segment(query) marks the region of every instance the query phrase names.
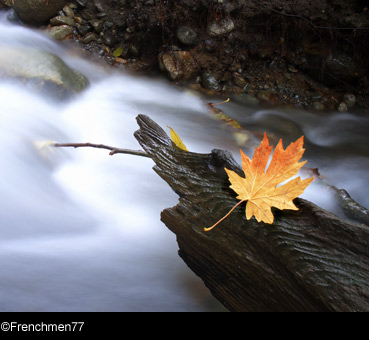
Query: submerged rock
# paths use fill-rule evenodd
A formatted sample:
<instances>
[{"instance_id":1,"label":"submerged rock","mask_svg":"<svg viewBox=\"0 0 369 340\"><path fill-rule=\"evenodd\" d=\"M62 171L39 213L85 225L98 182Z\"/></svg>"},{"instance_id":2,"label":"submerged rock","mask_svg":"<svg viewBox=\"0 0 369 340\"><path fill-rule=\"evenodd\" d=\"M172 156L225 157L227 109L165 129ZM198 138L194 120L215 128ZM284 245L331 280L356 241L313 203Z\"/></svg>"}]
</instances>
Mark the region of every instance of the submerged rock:
<instances>
[{"instance_id":1,"label":"submerged rock","mask_svg":"<svg viewBox=\"0 0 369 340\"><path fill-rule=\"evenodd\" d=\"M49 0L48 2L45 0L14 0L14 10L17 15L21 21L27 24L34 25L40 25L45 23L57 14L67 4L68 0Z\"/></svg>"},{"instance_id":2,"label":"submerged rock","mask_svg":"<svg viewBox=\"0 0 369 340\"><path fill-rule=\"evenodd\" d=\"M25 49L9 48L0 48L0 78L5 78L18 80L30 85L41 92L45 92L56 97L63 97L80 92L88 86L88 81L86 77L77 71L70 68L58 57L48 52L29 48Z\"/></svg>"}]
</instances>

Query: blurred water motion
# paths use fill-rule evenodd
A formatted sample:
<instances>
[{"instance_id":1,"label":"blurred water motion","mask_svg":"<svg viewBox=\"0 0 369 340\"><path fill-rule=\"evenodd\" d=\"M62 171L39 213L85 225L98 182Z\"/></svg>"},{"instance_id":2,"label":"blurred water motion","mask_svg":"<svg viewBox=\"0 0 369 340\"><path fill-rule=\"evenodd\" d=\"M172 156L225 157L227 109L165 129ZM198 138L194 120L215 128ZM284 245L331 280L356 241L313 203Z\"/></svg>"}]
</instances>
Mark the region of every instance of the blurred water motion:
<instances>
[{"instance_id":1,"label":"blurred water motion","mask_svg":"<svg viewBox=\"0 0 369 340\"><path fill-rule=\"evenodd\" d=\"M102 143L125 148L140 149L132 134L137 128L135 117L140 113L148 114L162 126L170 125L176 130L191 151L208 153L213 148L229 149L238 160L239 147L233 138L232 132L210 116L206 106L207 99L174 87L162 80L147 79L105 70L100 66L88 61L66 46L59 46L40 33L8 23L3 13L0 22L0 45L30 46L56 53L70 66L78 69L90 79L91 85L87 91L70 101L61 103L37 94L23 86L0 79L0 220L0 256L1 260L0 289L0 311L205 311L219 308L202 284L178 257L175 238L160 221L160 211L177 203L177 197L152 169L153 163L150 159L121 155L110 157L107 151L90 149L62 150L42 146L44 141ZM354 198L364 205L369 206L369 199L364 189L368 188L369 150L368 118L349 114L321 116L298 112L260 111L233 103L223 106L229 114L248 129L262 132L266 131L284 139L286 144L305 134L309 166L318 168L331 184L347 189ZM307 189L305 197L336 213L341 214L330 191L316 184ZM245 151L252 152L253 145L249 145Z\"/></svg>"}]
</instances>

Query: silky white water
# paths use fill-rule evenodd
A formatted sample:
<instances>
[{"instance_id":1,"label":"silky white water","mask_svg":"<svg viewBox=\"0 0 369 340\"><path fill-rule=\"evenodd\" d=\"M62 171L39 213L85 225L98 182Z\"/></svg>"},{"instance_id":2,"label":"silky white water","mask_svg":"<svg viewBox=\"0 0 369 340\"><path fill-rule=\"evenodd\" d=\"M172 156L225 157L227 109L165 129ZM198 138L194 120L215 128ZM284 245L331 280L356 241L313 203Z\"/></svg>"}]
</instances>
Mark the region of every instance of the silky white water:
<instances>
[{"instance_id":1,"label":"silky white water","mask_svg":"<svg viewBox=\"0 0 369 340\"><path fill-rule=\"evenodd\" d=\"M61 102L9 81L0 80L0 262L0 311L205 311L215 309L214 300L197 277L190 271L178 256L175 237L160 221L160 211L177 203L177 197L152 169L153 162L149 159L126 155L109 156L108 151L93 149L57 149L48 147L44 141L102 143L123 148L140 149L139 145L132 134L138 127L134 118L140 113L147 114L164 128L167 124L175 129L191 151L208 153L215 148L229 149L238 160L239 147L233 138L232 131L213 118L206 107L207 99L168 83L162 79L149 79L107 69L91 61L70 45L53 42L41 32L15 25L7 21L5 13L0 14L0 46L30 47L55 53L71 67L77 69L88 77L91 84L85 92L68 101ZM367 117L350 114L332 114L320 116L311 113L269 111L245 106L232 102L221 108L249 130L272 133L284 140L286 144L306 135L306 156L310 167L318 168L329 183L345 189L361 204L369 207L369 199L366 193L369 182L369 121ZM340 215L333 194L327 189L315 183L305 192L304 197ZM209 224L215 222L209 215Z\"/></svg>"}]
</instances>

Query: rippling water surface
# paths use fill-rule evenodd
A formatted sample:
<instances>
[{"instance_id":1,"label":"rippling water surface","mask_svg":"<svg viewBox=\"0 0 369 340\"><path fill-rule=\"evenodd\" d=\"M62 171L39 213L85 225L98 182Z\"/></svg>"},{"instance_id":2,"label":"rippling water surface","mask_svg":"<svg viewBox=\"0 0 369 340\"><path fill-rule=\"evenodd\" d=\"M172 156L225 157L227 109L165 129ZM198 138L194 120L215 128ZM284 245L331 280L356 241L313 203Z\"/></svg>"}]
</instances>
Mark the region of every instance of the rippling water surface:
<instances>
[{"instance_id":1,"label":"rippling water surface","mask_svg":"<svg viewBox=\"0 0 369 340\"><path fill-rule=\"evenodd\" d=\"M177 131L191 151L208 153L213 148L229 149L238 160L239 147L230 129L214 119L206 108L207 99L185 90L177 88L163 80L143 78L105 69L82 56L67 44L62 46L50 40L42 33L9 23L2 12L0 22L0 47L35 48L56 53L70 66L79 70L89 78L91 85L86 91L75 98L61 103L48 96L37 94L25 86L0 79L0 255L1 261L0 288L0 311L207 311L220 309L215 301L178 256L175 238L160 221L160 211L177 203L177 197L152 169L153 163L150 159L121 155L110 157L106 151L93 149L62 150L49 148L41 143L45 141L102 143L125 148L140 149L132 134L137 128L135 117L140 113L147 114L162 126L170 125ZM264 110L245 106L234 101L221 108L251 131L267 132L285 140L285 145L305 134L309 166L320 170L329 183L345 189L361 204L369 206L369 199L366 190L369 186L369 121L367 116L337 113L321 116L305 112ZM336 213L341 214L330 191L316 184L307 189L305 197ZM252 153L253 144L245 149Z\"/></svg>"}]
</instances>

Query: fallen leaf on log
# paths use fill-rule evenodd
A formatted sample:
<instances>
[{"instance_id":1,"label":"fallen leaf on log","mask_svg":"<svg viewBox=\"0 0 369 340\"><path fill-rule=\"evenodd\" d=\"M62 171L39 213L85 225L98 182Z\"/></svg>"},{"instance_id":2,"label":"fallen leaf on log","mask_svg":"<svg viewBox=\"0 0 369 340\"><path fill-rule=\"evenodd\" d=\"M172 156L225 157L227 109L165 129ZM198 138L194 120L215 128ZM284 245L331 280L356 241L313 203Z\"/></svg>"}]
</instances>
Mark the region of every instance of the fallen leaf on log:
<instances>
[{"instance_id":1,"label":"fallen leaf on log","mask_svg":"<svg viewBox=\"0 0 369 340\"><path fill-rule=\"evenodd\" d=\"M258 222L264 222L269 224L273 224L274 218L271 208L275 207L281 210L299 210L292 201L302 194L308 186L314 179L313 177L303 180L299 177L293 179L282 185L281 184L297 174L300 169L307 163L305 162L299 162L303 155L305 150L303 147L304 138L302 137L294 143L292 143L284 150L282 141L281 139L275 150L269 167L267 167L272 152L273 146L269 145L268 137L265 132L264 138L260 146L256 149L252 160L241 151L242 167L246 178L240 176L232 170L225 169L229 177L231 183L231 187L239 196L236 198L241 200L231 211L243 202L247 201L246 212L246 217L249 221L254 215ZM209 228L205 228L205 231L209 231L225 219L223 218L213 226Z\"/></svg>"},{"instance_id":2,"label":"fallen leaf on log","mask_svg":"<svg viewBox=\"0 0 369 340\"><path fill-rule=\"evenodd\" d=\"M186 146L181 139L177 133L172 128L168 126L169 130L170 128L172 142L180 149L184 151L189 151Z\"/></svg>"}]
</instances>

